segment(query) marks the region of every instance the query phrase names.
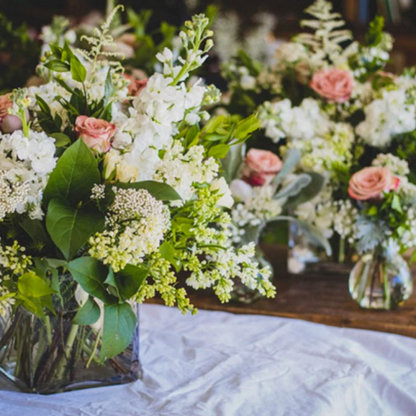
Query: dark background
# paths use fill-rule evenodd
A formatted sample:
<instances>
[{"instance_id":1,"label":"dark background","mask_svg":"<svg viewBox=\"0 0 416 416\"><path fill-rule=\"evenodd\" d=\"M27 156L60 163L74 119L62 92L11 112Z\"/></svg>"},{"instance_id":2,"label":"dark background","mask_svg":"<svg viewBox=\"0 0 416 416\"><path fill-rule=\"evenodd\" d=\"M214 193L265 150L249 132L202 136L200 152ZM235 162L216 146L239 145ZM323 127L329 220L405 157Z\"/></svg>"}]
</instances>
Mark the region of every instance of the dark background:
<instances>
[{"instance_id":1,"label":"dark background","mask_svg":"<svg viewBox=\"0 0 416 416\"><path fill-rule=\"evenodd\" d=\"M311 4L313 0L212 0L199 0L197 9L190 11L186 6L185 0L122 0L121 3L131 6L136 10L145 9L153 9L154 13L151 24L156 27L162 20L179 26L191 13L203 11L206 6L213 3L217 5L223 10L233 10L238 12L244 21L249 24L252 16L260 11L266 11L276 15L278 22L275 33L278 38L289 38L299 31L299 20L304 16L302 12L307 6ZM59 14L78 18L95 9L104 10L106 6L106 0L0 0L0 11L15 22L26 22L31 26L38 28L50 22L53 15ZM406 0L412 3L411 8L400 10L400 16L393 19L387 18L387 30L391 32L396 40L393 58L399 61L400 66L416 64L416 0ZM333 0L334 8L343 14L348 23L349 27L359 39L364 35L366 24L378 13L386 14L386 5L396 4L397 9L404 0Z\"/></svg>"}]
</instances>

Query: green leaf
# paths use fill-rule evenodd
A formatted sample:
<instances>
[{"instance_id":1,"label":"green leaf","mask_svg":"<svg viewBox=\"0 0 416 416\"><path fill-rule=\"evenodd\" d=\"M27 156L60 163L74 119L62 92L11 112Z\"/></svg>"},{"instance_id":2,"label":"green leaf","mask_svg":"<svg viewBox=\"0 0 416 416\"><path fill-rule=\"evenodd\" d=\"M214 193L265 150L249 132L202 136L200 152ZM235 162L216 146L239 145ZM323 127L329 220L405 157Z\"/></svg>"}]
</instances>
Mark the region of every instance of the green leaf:
<instances>
[{"instance_id":1,"label":"green leaf","mask_svg":"<svg viewBox=\"0 0 416 416\"><path fill-rule=\"evenodd\" d=\"M101 312L100 308L97 304L92 297L88 297L88 299L82 307L78 311L74 318L73 317L72 323L76 325L91 325L95 323L100 318Z\"/></svg>"},{"instance_id":2,"label":"green leaf","mask_svg":"<svg viewBox=\"0 0 416 416\"><path fill-rule=\"evenodd\" d=\"M101 361L104 361L113 357L123 352L128 347L132 340L137 319L130 305L126 303L121 304L105 305L104 308L104 326L102 340Z\"/></svg>"},{"instance_id":3,"label":"green leaf","mask_svg":"<svg viewBox=\"0 0 416 416\"><path fill-rule=\"evenodd\" d=\"M223 159L228 153L230 149L230 146L226 144L219 144L210 148L208 152L208 156L218 159Z\"/></svg>"},{"instance_id":4,"label":"green leaf","mask_svg":"<svg viewBox=\"0 0 416 416\"><path fill-rule=\"evenodd\" d=\"M106 280L103 282L110 286L108 288L110 292L111 293L118 298L120 297L118 286L116 281L114 272L112 268L110 266L109 271Z\"/></svg>"},{"instance_id":5,"label":"green leaf","mask_svg":"<svg viewBox=\"0 0 416 416\"><path fill-rule=\"evenodd\" d=\"M116 273L116 279L120 296L123 300L127 300L137 293L143 282L148 275L149 269L143 266L136 266L128 264L124 269Z\"/></svg>"},{"instance_id":6,"label":"green leaf","mask_svg":"<svg viewBox=\"0 0 416 416\"><path fill-rule=\"evenodd\" d=\"M284 207L295 207L299 205L307 202L314 198L320 193L325 182L325 178L321 175L313 172L306 173L311 179L310 183L305 187L303 188L301 192L296 195L289 198L286 203Z\"/></svg>"},{"instance_id":7,"label":"green leaf","mask_svg":"<svg viewBox=\"0 0 416 416\"><path fill-rule=\"evenodd\" d=\"M46 218L46 224L47 230L53 241L63 254L66 259L68 260L75 256L79 249L88 241L89 237L103 230L104 226L104 216L97 210L89 207L75 208L69 204L69 202L60 198L54 198L49 202Z\"/></svg>"},{"instance_id":8,"label":"green leaf","mask_svg":"<svg viewBox=\"0 0 416 416\"><path fill-rule=\"evenodd\" d=\"M53 198L60 197L66 200L68 199L76 204L82 200L89 200L92 188L96 183L100 183L101 179L97 161L92 152L80 138L68 148L67 148L58 161L56 166L51 174L44 192L44 200L47 204Z\"/></svg>"},{"instance_id":9,"label":"green leaf","mask_svg":"<svg viewBox=\"0 0 416 416\"><path fill-rule=\"evenodd\" d=\"M38 220L32 220L28 217L23 217L19 222L20 227L27 233L34 242L40 242L48 246L53 246L50 238L46 231L42 222Z\"/></svg>"},{"instance_id":10,"label":"green leaf","mask_svg":"<svg viewBox=\"0 0 416 416\"><path fill-rule=\"evenodd\" d=\"M397 194L395 194L392 199L392 201L391 205L392 209L400 213L403 213L403 210L401 205L400 198Z\"/></svg>"},{"instance_id":11,"label":"green leaf","mask_svg":"<svg viewBox=\"0 0 416 416\"><path fill-rule=\"evenodd\" d=\"M18 290L20 294L26 297L30 297L37 298L55 293L55 291L41 278L32 272L27 272L20 276L18 280Z\"/></svg>"},{"instance_id":12,"label":"green leaf","mask_svg":"<svg viewBox=\"0 0 416 416\"><path fill-rule=\"evenodd\" d=\"M70 67L71 73L73 80L83 83L85 81L87 72L86 69L79 60L79 59L74 56L70 60Z\"/></svg>"},{"instance_id":13,"label":"green leaf","mask_svg":"<svg viewBox=\"0 0 416 416\"><path fill-rule=\"evenodd\" d=\"M107 292L105 283L108 273L108 268L98 260L92 257L80 257L68 263L67 267L71 274L86 292L106 303L110 303L114 302L114 298Z\"/></svg>"},{"instance_id":14,"label":"green leaf","mask_svg":"<svg viewBox=\"0 0 416 416\"><path fill-rule=\"evenodd\" d=\"M159 251L162 257L168 261L174 266L177 271L179 271L181 264L179 260L177 260L176 255L176 251L173 245L167 241L166 241L160 246Z\"/></svg>"},{"instance_id":15,"label":"green leaf","mask_svg":"<svg viewBox=\"0 0 416 416\"><path fill-rule=\"evenodd\" d=\"M180 195L169 185L164 183L153 181L141 181L143 182L125 183L120 182L107 185L111 188L113 186L124 189L144 189L148 191L154 198L163 201L172 201L181 199Z\"/></svg>"},{"instance_id":16,"label":"green leaf","mask_svg":"<svg viewBox=\"0 0 416 416\"><path fill-rule=\"evenodd\" d=\"M48 61L48 62L44 64L44 66L52 71L57 72L67 72L70 70L70 66L66 63L63 62L59 60L53 59L55 60Z\"/></svg>"},{"instance_id":17,"label":"green leaf","mask_svg":"<svg viewBox=\"0 0 416 416\"><path fill-rule=\"evenodd\" d=\"M221 161L224 172L225 179L229 183L235 178L236 178L239 170L242 165L244 159L245 149L246 148L244 143L239 143L239 144L232 146L229 152L223 160Z\"/></svg>"},{"instance_id":18,"label":"green leaf","mask_svg":"<svg viewBox=\"0 0 416 416\"><path fill-rule=\"evenodd\" d=\"M66 134L62 133L54 133L49 136L55 139L55 146L58 147L63 147L71 143L71 139Z\"/></svg>"},{"instance_id":19,"label":"green leaf","mask_svg":"<svg viewBox=\"0 0 416 416\"><path fill-rule=\"evenodd\" d=\"M260 128L261 127L261 123L259 119L254 115L251 115L245 119L241 120L237 125L234 131L233 136L235 138L241 140L247 139L249 135Z\"/></svg>"}]
</instances>

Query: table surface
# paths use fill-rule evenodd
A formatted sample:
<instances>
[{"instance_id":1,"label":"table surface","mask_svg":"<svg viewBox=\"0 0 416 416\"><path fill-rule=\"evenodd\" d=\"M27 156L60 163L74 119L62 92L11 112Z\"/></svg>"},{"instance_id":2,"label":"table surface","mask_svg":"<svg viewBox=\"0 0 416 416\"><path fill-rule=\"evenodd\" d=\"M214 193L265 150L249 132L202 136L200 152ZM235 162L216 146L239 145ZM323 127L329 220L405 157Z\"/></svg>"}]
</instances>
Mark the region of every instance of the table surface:
<instances>
[{"instance_id":1,"label":"table surface","mask_svg":"<svg viewBox=\"0 0 416 416\"><path fill-rule=\"evenodd\" d=\"M191 301L200 309L215 310L236 313L267 315L299 319L334 326L373 330L398 334L416 338L416 290L412 295L398 310L390 311L368 310L362 309L351 298L348 291L348 274L344 272L339 274L291 275L287 273L285 248L271 245L265 245L264 249L267 258L272 262L275 272L275 283L277 287L277 296L273 299L261 299L249 304L233 302L226 304L221 304L213 293L202 291L191 294Z\"/></svg>"}]
</instances>

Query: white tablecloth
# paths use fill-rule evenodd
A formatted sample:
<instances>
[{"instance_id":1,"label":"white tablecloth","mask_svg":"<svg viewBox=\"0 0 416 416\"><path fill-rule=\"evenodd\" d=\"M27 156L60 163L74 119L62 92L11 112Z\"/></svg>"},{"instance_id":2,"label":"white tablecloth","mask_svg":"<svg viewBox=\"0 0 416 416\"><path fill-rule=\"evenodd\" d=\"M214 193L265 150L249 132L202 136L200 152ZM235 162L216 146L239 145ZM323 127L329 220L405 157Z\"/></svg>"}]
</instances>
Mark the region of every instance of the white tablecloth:
<instances>
[{"instance_id":1,"label":"white tablecloth","mask_svg":"<svg viewBox=\"0 0 416 416\"><path fill-rule=\"evenodd\" d=\"M153 305L144 305L141 309L141 358L145 373L144 379L130 385L100 388L48 396L40 396L0 391L0 416L7 416L183 416L205 415L210 416L307 416L416 415L416 340L395 335L359 330L336 328L301 321L280 318L201 311L195 316L182 316L174 309Z\"/></svg>"}]
</instances>

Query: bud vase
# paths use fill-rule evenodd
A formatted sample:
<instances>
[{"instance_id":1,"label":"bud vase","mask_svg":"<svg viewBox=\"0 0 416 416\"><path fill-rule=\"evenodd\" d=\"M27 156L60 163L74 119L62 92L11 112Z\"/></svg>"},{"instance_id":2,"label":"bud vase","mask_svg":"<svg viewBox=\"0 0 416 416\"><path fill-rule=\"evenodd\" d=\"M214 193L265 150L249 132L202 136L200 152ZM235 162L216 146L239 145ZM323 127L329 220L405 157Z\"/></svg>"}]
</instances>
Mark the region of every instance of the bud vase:
<instances>
[{"instance_id":1,"label":"bud vase","mask_svg":"<svg viewBox=\"0 0 416 416\"><path fill-rule=\"evenodd\" d=\"M372 253L368 253L362 256L356 264L350 274L349 283L349 290L352 297L362 308L373 309L381 309L388 310L395 309L411 296L413 288L413 282L411 273L406 262L400 254L390 248L384 249L380 248L376 248Z\"/></svg>"},{"instance_id":2,"label":"bud vase","mask_svg":"<svg viewBox=\"0 0 416 416\"><path fill-rule=\"evenodd\" d=\"M241 241L235 246L239 247L251 243L255 243L255 253L254 257L259 265L259 268L264 268L266 267L270 269L272 273L269 279L273 280L273 268L270 262L266 259L264 254L259 245L260 236L267 223L263 222L256 226L251 226L245 227L241 236ZM231 300L234 301L249 304L263 297L258 290L251 288L236 280L233 290L231 293ZM261 274L259 274L258 279L262 279L263 278Z\"/></svg>"},{"instance_id":3,"label":"bud vase","mask_svg":"<svg viewBox=\"0 0 416 416\"><path fill-rule=\"evenodd\" d=\"M6 315L0 318L0 372L6 379L10 383L23 392L48 394L100 386L123 384L137 380L141 377L141 369L139 359L139 339L138 304L134 307L137 319L133 339L129 347L122 353L110 359L103 359L100 353L101 348L102 318L92 325L79 326L72 323L77 305L73 300L65 303L65 307L55 307L56 315L45 311L42 316L36 315L20 306L13 310L6 311Z\"/></svg>"}]
</instances>

